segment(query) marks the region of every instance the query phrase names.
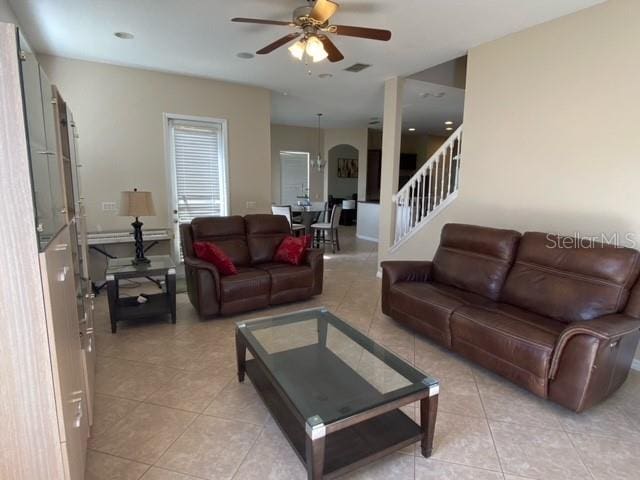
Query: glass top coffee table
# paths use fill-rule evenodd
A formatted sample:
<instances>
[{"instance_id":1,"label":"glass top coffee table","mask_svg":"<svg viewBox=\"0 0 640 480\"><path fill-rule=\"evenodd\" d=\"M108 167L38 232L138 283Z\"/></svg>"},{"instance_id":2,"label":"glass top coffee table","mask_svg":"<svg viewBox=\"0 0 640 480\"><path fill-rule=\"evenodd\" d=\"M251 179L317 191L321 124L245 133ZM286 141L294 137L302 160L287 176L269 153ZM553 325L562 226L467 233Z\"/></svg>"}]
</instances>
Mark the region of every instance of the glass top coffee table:
<instances>
[{"instance_id":1,"label":"glass top coffee table","mask_svg":"<svg viewBox=\"0 0 640 480\"><path fill-rule=\"evenodd\" d=\"M333 478L420 440L423 455L427 458L431 453L436 417L439 383L416 369L325 309L313 309L275 317L236 323L236 344L239 382L243 382L247 374L276 421L307 469L309 479ZM420 426L407 416L400 407L420 400ZM253 358L247 359L247 349Z\"/></svg>"}]
</instances>

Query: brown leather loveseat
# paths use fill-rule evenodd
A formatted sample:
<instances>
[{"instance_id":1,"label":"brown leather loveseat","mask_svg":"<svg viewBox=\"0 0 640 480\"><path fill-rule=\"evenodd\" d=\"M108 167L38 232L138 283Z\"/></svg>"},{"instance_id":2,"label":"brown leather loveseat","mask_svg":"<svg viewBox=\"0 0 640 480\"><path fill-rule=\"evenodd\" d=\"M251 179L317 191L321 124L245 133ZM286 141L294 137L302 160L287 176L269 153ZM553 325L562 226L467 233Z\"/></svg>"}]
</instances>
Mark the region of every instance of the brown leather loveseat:
<instances>
[{"instance_id":1,"label":"brown leather loveseat","mask_svg":"<svg viewBox=\"0 0 640 480\"><path fill-rule=\"evenodd\" d=\"M449 223L442 230L441 241L433 261L383 261L382 309L385 314L481 365L502 375L536 394L579 412L603 400L618 388L627 377L640 337L640 252L598 243L577 245L574 238L558 238L544 233L528 232L522 235L515 231Z\"/></svg>"},{"instance_id":2,"label":"brown leather loveseat","mask_svg":"<svg viewBox=\"0 0 640 480\"><path fill-rule=\"evenodd\" d=\"M307 249L304 264L297 266L271 261L283 238L291 234L289 222L284 216L256 214L258 215L195 218L190 224L180 224L181 242L183 251L188 294L190 301L201 316L227 315L284 303L302 300L323 292L323 252L316 249ZM213 242L227 254L237 268L238 275L221 276L215 266L196 257L192 244L198 241Z\"/></svg>"}]
</instances>

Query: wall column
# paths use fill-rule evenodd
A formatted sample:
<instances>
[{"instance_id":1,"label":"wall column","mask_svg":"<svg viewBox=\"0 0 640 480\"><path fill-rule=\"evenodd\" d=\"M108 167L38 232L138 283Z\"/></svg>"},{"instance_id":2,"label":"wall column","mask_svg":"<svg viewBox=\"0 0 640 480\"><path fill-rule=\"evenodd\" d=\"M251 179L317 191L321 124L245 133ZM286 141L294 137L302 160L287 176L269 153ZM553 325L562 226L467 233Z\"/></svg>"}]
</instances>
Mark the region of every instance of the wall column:
<instances>
[{"instance_id":1,"label":"wall column","mask_svg":"<svg viewBox=\"0 0 640 480\"><path fill-rule=\"evenodd\" d=\"M401 145L402 119L402 102L405 78L395 77L385 81L383 130L382 145L379 230L378 257L379 262L385 260L394 239L395 210L392 196L397 192L399 173L399 161Z\"/></svg>"}]
</instances>

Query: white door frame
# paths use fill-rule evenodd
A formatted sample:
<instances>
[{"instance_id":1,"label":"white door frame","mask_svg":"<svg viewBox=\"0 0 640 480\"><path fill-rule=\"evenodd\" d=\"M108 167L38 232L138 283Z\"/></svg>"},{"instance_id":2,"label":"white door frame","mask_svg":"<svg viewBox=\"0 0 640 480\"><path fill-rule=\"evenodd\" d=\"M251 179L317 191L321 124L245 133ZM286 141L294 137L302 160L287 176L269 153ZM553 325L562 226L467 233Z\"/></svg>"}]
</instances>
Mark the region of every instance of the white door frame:
<instances>
[{"instance_id":1,"label":"white door frame","mask_svg":"<svg viewBox=\"0 0 640 480\"><path fill-rule=\"evenodd\" d=\"M211 123L216 123L221 124L221 145L220 147L223 158L222 166L224 179L223 186L224 190L223 195L225 200L223 214L230 215L230 200L228 142L228 137L227 120L220 118L174 114L165 112L163 115L163 130L165 150L165 163L167 183L167 209L169 230L171 231L171 252L175 262L180 260L178 239L179 227L177 218L174 211L177 211L178 202L176 184L176 173L173 143L173 138L170 132L169 124L170 120L181 120L194 122Z\"/></svg>"},{"instance_id":2,"label":"white door frame","mask_svg":"<svg viewBox=\"0 0 640 480\"><path fill-rule=\"evenodd\" d=\"M283 173L284 171L282 161L282 154L306 155L307 161L307 186L309 197L311 199L310 184L310 152L286 150L279 151L280 171L280 205L284 204L282 195L283 189Z\"/></svg>"}]
</instances>

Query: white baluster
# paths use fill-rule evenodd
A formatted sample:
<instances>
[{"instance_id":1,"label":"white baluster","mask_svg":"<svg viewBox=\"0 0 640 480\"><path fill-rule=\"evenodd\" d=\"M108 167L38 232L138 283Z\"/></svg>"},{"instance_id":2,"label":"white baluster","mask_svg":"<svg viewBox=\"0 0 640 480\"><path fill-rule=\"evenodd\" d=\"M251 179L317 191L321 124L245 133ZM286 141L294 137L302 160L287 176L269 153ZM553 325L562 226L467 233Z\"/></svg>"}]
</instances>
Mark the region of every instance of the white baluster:
<instances>
[{"instance_id":1,"label":"white baluster","mask_svg":"<svg viewBox=\"0 0 640 480\"><path fill-rule=\"evenodd\" d=\"M440 158L441 165L440 184L439 198L439 202L438 204L440 205L444 199L444 181L446 173L445 169L446 167L446 149L445 149Z\"/></svg>"}]
</instances>

